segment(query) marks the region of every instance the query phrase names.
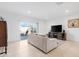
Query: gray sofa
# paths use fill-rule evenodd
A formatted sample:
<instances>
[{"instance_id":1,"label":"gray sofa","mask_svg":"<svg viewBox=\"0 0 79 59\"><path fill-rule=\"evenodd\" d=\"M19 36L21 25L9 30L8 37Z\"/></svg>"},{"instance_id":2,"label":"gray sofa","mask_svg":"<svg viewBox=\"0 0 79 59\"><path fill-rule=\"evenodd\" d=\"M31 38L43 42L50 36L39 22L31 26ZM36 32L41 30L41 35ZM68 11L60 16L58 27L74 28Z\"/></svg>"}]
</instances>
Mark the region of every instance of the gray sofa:
<instances>
[{"instance_id":1,"label":"gray sofa","mask_svg":"<svg viewBox=\"0 0 79 59\"><path fill-rule=\"evenodd\" d=\"M28 42L32 45L39 49L45 53L47 53L57 47L57 39L53 38L49 38L45 35L32 34L30 34L28 38Z\"/></svg>"}]
</instances>

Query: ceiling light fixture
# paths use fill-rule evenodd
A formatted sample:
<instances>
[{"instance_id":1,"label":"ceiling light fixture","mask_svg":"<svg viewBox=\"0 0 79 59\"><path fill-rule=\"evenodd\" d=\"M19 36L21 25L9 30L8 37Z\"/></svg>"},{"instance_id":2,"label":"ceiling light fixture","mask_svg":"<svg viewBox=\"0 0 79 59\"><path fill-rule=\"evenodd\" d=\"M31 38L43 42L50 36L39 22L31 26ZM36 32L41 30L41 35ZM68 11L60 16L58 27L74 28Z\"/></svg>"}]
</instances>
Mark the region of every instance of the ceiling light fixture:
<instances>
[{"instance_id":1,"label":"ceiling light fixture","mask_svg":"<svg viewBox=\"0 0 79 59\"><path fill-rule=\"evenodd\" d=\"M66 13L69 13L69 10L65 10Z\"/></svg>"},{"instance_id":2,"label":"ceiling light fixture","mask_svg":"<svg viewBox=\"0 0 79 59\"><path fill-rule=\"evenodd\" d=\"M30 14L33 12L30 10L28 10L27 13Z\"/></svg>"}]
</instances>

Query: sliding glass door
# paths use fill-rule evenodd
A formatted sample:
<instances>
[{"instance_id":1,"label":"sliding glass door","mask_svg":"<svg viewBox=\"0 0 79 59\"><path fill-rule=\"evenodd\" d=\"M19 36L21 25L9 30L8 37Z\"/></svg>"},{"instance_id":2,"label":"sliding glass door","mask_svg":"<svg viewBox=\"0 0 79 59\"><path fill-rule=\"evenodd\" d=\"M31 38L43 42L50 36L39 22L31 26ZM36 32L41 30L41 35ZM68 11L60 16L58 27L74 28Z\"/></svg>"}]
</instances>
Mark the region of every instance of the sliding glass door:
<instances>
[{"instance_id":1,"label":"sliding glass door","mask_svg":"<svg viewBox=\"0 0 79 59\"><path fill-rule=\"evenodd\" d=\"M20 24L19 29L20 27L20 34L21 40L27 39L29 34L33 33L37 33L38 31L38 23L29 22L25 21L21 21Z\"/></svg>"}]
</instances>

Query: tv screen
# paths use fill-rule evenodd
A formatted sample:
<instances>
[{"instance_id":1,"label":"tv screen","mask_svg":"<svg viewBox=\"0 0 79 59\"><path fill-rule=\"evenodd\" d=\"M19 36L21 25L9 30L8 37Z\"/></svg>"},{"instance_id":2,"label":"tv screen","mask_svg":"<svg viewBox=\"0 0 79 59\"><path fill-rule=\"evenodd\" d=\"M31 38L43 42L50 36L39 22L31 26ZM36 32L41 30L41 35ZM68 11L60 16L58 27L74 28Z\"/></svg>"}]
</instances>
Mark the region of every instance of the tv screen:
<instances>
[{"instance_id":1,"label":"tv screen","mask_svg":"<svg viewBox=\"0 0 79 59\"><path fill-rule=\"evenodd\" d=\"M53 25L55 26L51 26L51 31L54 32L62 32L62 25Z\"/></svg>"}]
</instances>

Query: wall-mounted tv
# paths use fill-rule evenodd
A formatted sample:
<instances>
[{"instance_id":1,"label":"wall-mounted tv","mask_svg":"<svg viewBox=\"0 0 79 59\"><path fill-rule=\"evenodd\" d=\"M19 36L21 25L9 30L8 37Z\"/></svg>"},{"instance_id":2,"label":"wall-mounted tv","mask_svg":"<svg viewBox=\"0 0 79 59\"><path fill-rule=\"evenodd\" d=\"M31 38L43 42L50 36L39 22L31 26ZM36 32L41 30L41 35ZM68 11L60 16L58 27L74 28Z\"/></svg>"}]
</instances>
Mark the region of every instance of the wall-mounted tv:
<instances>
[{"instance_id":1,"label":"wall-mounted tv","mask_svg":"<svg viewBox=\"0 0 79 59\"><path fill-rule=\"evenodd\" d=\"M54 32L62 32L62 25L53 25L55 26L51 26L51 31Z\"/></svg>"}]
</instances>

